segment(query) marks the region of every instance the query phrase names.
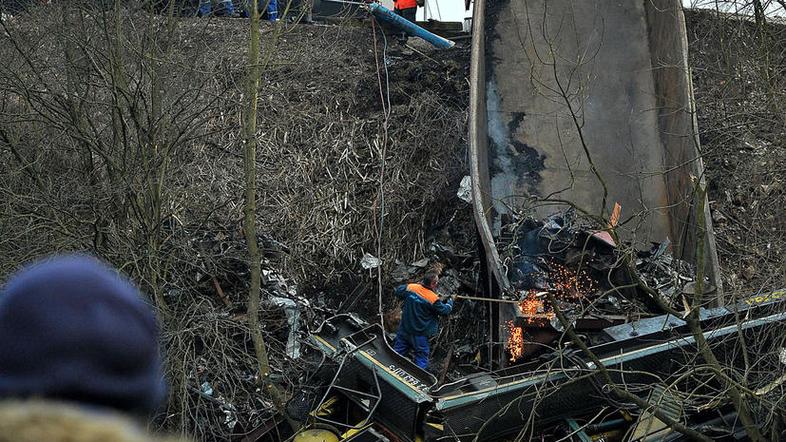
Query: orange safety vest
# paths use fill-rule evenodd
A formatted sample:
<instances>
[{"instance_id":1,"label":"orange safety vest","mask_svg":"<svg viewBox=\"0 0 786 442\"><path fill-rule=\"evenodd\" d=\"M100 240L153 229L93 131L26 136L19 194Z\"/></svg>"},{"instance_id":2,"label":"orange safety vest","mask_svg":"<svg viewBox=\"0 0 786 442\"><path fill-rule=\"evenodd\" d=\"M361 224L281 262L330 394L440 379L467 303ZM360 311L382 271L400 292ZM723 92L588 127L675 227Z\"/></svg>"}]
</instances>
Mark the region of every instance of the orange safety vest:
<instances>
[{"instance_id":1,"label":"orange safety vest","mask_svg":"<svg viewBox=\"0 0 786 442\"><path fill-rule=\"evenodd\" d=\"M437 294L431 290L421 285L422 284L411 283L406 286L406 290L414 293L431 304L434 304L440 298Z\"/></svg>"},{"instance_id":2,"label":"orange safety vest","mask_svg":"<svg viewBox=\"0 0 786 442\"><path fill-rule=\"evenodd\" d=\"M417 7L417 0L394 0L394 8L400 10L408 9Z\"/></svg>"}]
</instances>

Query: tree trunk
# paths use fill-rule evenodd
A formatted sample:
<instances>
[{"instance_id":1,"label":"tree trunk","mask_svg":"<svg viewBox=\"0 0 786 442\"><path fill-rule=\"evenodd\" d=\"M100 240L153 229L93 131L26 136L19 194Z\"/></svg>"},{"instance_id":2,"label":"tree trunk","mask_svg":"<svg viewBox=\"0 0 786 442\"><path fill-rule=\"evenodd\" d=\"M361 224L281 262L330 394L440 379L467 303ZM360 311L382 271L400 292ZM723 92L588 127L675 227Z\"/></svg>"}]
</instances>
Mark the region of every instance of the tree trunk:
<instances>
[{"instance_id":1,"label":"tree trunk","mask_svg":"<svg viewBox=\"0 0 786 442\"><path fill-rule=\"evenodd\" d=\"M251 280L247 309L250 327L261 380L279 412L283 412L284 402L282 394L270 378L270 368L266 345L259 324L259 314L261 283L261 258L257 240L255 220L256 200L256 150L257 146L256 131L258 92L260 72L260 42L259 13L257 2L253 0L250 7L251 11L248 51L248 71L246 88L247 106L244 122L244 159L245 195L243 228L248 249Z\"/></svg>"},{"instance_id":2,"label":"tree trunk","mask_svg":"<svg viewBox=\"0 0 786 442\"><path fill-rule=\"evenodd\" d=\"M753 0L754 11L755 21L760 31L762 30L766 23L764 8L760 0Z\"/></svg>"},{"instance_id":3,"label":"tree trunk","mask_svg":"<svg viewBox=\"0 0 786 442\"><path fill-rule=\"evenodd\" d=\"M713 367L717 373L723 373L724 368L715 355L705 337L699 321L699 311L703 301L704 292L705 256L704 246L706 237L705 224L705 206L707 195L706 185L700 180L696 184L697 243L696 252L696 269L695 288L693 298L690 302L690 315L685 319L694 336L699 352L709 366ZM727 389L726 394L733 404L750 440L756 442L764 440L758 427L751 413L747 401L740 390L731 379L721 377L720 381L724 383Z\"/></svg>"}]
</instances>

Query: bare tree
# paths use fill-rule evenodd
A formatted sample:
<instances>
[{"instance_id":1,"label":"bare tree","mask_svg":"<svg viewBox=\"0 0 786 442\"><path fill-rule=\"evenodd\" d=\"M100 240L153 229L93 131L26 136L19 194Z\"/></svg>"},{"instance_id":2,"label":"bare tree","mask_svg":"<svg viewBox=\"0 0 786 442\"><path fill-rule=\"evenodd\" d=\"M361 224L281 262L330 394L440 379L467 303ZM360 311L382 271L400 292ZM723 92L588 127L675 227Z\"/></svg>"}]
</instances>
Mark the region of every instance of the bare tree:
<instances>
[{"instance_id":1,"label":"bare tree","mask_svg":"<svg viewBox=\"0 0 786 442\"><path fill-rule=\"evenodd\" d=\"M280 412L284 410L285 400L282 394L270 377L270 364L266 345L259 323L259 314L261 283L261 256L257 240L256 217L256 193L257 173L256 164L258 103L260 70L260 35L259 22L260 14L256 1L252 1L249 25L248 64L246 91L247 102L244 123L244 158L245 194L243 229L248 248L250 275L250 284L247 313L261 380Z\"/></svg>"}]
</instances>

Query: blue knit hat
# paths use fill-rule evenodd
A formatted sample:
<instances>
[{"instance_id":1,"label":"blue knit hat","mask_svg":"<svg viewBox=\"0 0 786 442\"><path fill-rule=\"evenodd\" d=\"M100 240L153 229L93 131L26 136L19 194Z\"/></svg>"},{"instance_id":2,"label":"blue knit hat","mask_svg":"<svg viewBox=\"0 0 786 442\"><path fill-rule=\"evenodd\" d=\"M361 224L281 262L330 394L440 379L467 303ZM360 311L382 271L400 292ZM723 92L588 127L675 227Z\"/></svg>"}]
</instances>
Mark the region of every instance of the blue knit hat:
<instances>
[{"instance_id":1,"label":"blue knit hat","mask_svg":"<svg viewBox=\"0 0 786 442\"><path fill-rule=\"evenodd\" d=\"M158 328L154 314L133 285L107 266L92 258L84 256L62 256L36 263L25 268L11 278L0 292L0 398L39 397L72 401L135 413L153 413L163 399L166 389L163 379L158 342Z\"/></svg>"}]
</instances>

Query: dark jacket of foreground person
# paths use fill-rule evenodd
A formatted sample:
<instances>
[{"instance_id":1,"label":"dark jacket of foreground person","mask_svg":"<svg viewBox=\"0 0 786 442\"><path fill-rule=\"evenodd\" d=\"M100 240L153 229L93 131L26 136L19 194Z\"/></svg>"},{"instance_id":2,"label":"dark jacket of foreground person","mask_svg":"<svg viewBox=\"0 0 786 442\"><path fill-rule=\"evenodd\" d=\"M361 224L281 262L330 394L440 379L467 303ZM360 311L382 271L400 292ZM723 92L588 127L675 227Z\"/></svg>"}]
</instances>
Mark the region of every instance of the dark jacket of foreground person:
<instances>
[{"instance_id":1,"label":"dark jacket of foreground person","mask_svg":"<svg viewBox=\"0 0 786 442\"><path fill-rule=\"evenodd\" d=\"M155 412L164 399L166 392L158 343L158 325L153 311L143 300L135 286L98 260L84 256L65 256L43 261L27 267L11 277L0 292L0 441L142 441L151 439L136 424Z\"/></svg>"}]
</instances>

